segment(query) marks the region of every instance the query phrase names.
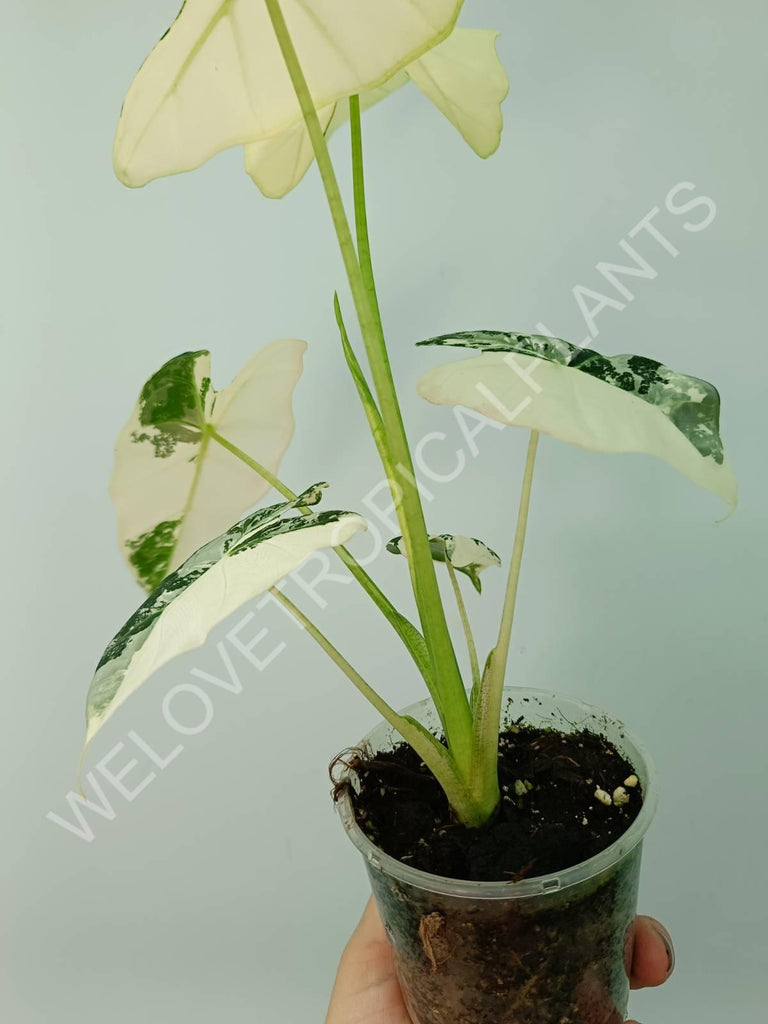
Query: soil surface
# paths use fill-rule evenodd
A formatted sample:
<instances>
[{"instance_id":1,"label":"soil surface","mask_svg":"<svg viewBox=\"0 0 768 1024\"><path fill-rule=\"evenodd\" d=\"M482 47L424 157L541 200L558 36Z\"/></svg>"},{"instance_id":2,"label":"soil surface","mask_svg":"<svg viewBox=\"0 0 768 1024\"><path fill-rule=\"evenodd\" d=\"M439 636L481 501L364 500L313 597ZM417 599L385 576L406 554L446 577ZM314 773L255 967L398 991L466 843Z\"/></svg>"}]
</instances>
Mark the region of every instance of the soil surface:
<instances>
[{"instance_id":1,"label":"soil surface","mask_svg":"<svg viewBox=\"0 0 768 1024\"><path fill-rule=\"evenodd\" d=\"M482 881L516 880L560 871L577 864L605 849L623 834L639 814L643 801L641 785L626 786L624 782L634 774L634 768L604 737L588 731L566 733L524 725L521 720L500 735L499 776L503 799L493 820L480 829L467 829L455 820L443 791L412 749L405 742L390 752L371 757L357 750L343 758L360 778L361 790L352 796L358 824L375 844L395 858L418 869L445 877ZM595 795L598 788L612 797L618 787L624 787L629 802L605 806Z\"/></svg>"}]
</instances>

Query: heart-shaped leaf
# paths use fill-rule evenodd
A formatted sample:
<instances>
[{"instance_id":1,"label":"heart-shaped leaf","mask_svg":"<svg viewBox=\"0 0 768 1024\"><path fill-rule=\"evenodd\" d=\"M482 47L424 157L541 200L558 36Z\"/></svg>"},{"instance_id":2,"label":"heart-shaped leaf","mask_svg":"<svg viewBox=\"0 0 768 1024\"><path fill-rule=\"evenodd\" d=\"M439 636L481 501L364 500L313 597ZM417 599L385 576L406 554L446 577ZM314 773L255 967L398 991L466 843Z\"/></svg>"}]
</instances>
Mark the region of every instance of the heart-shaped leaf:
<instances>
[{"instance_id":1,"label":"heart-shaped leaf","mask_svg":"<svg viewBox=\"0 0 768 1024\"><path fill-rule=\"evenodd\" d=\"M457 128L465 139L481 157L488 157L497 149L501 139L502 119L500 106L508 91L508 78L496 52L497 31L457 29L446 39L380 86L361 95L361 109L369 108L412 80L419 88ZM315 158L306 125L302 122L271 138L245 145L245 169L265 196L280 199L299 183ZM349 104L343 101L317 111L320 123L327 137L349 120Z\"/></svg>"},{"instance_id":2,"label":"heart-shaped leaf","mask_svg":"<svg viewBox=\"0 0 768 1024\"><path fill-rule=\"evenodd\" d=\"M211 386L209 351L187 352L168 361L144 385L134 412L118 438L110 491L117 512L119 541L124 557L141 584L149 591L209 539L219 534L267 493L271 485L212 439L211 427L274 474L293 436L292 394L302 371L305 342L281 339L265 346L247 364L228 387L217 393Z\"/></svg>"},{"instance_id":3,"label":"heart-shaped leaf","mask_svg":"<svg viewBox=\"0 0 768 1024\"><path fill-rule=\"evenodd\" d=\"M345 543L353 534L367 527L364 520L356 514L331 510L310 516L289 516L293 509L318 503L324 484L318 484L293 500L256 511L196 551L179 568L166 577L109 643L98 665L87 696L87 745L101 726L146 679L175 656L202 646L212 628L244 603L262 594L304 561L313 551Z\"/></svg>"},{"instance_id":4,"label":"heart-shaped leaf","mask_svg":"<svg viewBox=\"0 0 768 1024\"><path fill-rule=\"evenodd\" d=\"M435 561L449 563L453 568L469 577L478 593L481 593L481 582L478 574L488 567L502 565L499 556L483 542L476 539L458 535L442 534L429 537L431 554ZM392 553L406 555L402 535L390 540L386 548Z\"/></svg>"},{"instance_id":5,"label":"heart-shaped leaf","mask_svg":"<svg viewBox=\"0 0 768 1024\"><path fill-rule=\"evenodd\" d=\"M660 458L700 486L722 497L733 510L737 499L737 485L723 448L719 430L720 398L713 384L672 370L657 361L638 355L605 356L552 337L492 331L474 331L436 337L418 344L476 349L481 355L431 369L418 381L419 394L434 404L465 406L499 422L533 429L593 450L604 452L643 452Z\"/></svg>"},{"instance_id":6,"label":"heart-shaped leaf","mask_svg":"<svg viewBox=\"0 0 768 1024\"><path fill-rule=\"evenodd\" d=\"M177 18L143 64L125 98L115 140L114 163L117 176L125 184L136 188L160 176L191 170L225 148L272 137L300 122L301 115L264 0L186 0ZM361 93L387 80L451 33L463 0L314 0L282 0L280 5L317 109L322 109L351 94Z\"/></svg>"}]
</instances>

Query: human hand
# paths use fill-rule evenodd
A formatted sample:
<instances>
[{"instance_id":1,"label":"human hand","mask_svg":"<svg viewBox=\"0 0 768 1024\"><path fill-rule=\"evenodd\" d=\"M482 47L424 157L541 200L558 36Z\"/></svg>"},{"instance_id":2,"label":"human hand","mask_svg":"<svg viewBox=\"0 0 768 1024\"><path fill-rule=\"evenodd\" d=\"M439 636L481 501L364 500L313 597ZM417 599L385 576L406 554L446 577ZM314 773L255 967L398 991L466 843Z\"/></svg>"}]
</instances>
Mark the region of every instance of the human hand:
<instances>
[{"instance_id":1,"label":"human hand","mask_svg":"<svg viewBox=\"0 0 768 1024\"><path fill-rule=\"evenodd\" d=\"M412 1024L395 974L393 952L372 897L342 956L325 1024ZM669 978L674 968L674 952L671 938L662 925L653 918L640 916L635 923L630 979L632 989L660 986Z\"/></svg>"}]
</instances>

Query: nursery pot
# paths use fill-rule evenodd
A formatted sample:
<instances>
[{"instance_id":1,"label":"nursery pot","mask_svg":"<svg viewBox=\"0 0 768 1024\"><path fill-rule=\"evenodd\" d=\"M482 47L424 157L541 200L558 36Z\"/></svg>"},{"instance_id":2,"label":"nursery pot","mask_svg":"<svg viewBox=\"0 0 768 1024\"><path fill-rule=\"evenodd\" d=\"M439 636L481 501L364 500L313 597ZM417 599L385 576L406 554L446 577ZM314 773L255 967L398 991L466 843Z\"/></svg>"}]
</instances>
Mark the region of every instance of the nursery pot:
<instances>
[{"instance_id":1,"label":"nursery pot","mask_svg":"<svg viewBox=\"0 0 768 1024\"><path fill-rule=\"evenodd\" d=\"M349 788L356 789L355 770L347 768L343 779L349 783L337 802L346 833L364 857L375 899L394 952L397 973L413 1024L618 1024L625 1021L630 987L626 967L631 953L631 929L636 912L642 841L653 817L657 799L657 785L650 757L617 720L572 697L535 689L506 688L501 729L523 716L526 723L567 733L589 730L605 736L633 765L643 787L643 806L637 818L617 841L590 859L554 874L515 881L479 882L445 878L415 869L387 855L369 839L357 824ZM359 746L374 754L391 750L403 741L385 721L368 734ZM441 727L431 699L404 710L438 735Z\"/></svg>"}]
</instances>

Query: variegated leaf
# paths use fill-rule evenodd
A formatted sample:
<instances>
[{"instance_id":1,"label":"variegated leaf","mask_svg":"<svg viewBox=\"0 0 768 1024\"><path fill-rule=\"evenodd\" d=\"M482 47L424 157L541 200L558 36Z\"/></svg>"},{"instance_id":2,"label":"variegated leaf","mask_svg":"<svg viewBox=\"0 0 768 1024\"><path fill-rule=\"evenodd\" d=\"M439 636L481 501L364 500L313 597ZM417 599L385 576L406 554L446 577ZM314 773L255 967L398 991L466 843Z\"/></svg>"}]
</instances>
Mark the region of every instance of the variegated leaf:
<instances>
[{"instance_id":1,"label":"variegated leaf","mask_svg":"<svg viewBox=\"0 0 768 1024\"><path fill-rule=\"evenodd\" d=\"M480 572L489 567L501 565L501 560L495 552L481 541L460 535L440 534L429 537L432 556L435 561L449 563L456 570L463 573L469 577L478 593L481 592ZM387 550L392 553L406 555L402 535L392 539L387 545Z\"/></svg>"},{"instance_id":2,"label":"variegated leaf","mask_svg":"<svg viewBox=\"0 0 768 1024\"><path fill-rule=\"evenodd\" d=\"M132 693L157 670L178 655L202 646L212 628L243 604L265 592L316 550L345 543L355 532L366 528L365 520L353 513L330 511L312 515L289 516L295 508L317 504L325 484L316 485L291 502L280 503L252 513L193 553L181 566L164 579L109 643L98 665L88 693L86 746L101 726Z\"/></svg>"},{"instance_id":3,"label":"variegated leaf","mask_svg":"<svg viewBox=\"0 0 768 1024\"><path fill-rule=\"evenodd\" d=\"M470 348L481 353L474 358L446 364L428 371L418 383L419 394L434 404L457 405L473 409L497 421L536 430L593 450L604 452L643 452L660 458L700 486L722 497L733 510L737 501L737 484L725 455L720 434L720 397L713 384L675 371L652 359L636 355L605 356L552 337L492 331L474 331L436 337L418 344Z\"/></svg>"},{"instance_id":4,"label":"variegated leaf","mask_svg":"<svg viewBox=\"0 0 768 1024\"><path fill-rule=\"evenodd\" d=\"M362 109L369 108L412 80L421 90L456 127L480 157L489 157L499 146L502 128L501 104L508 92L507 76L496 52L497 31L457 29L449 37L377 88L363 93L360 98ZM245 145L245 169L265 196L280 199L299 183L315 159L307 129L302 122L271 138ZM349 107L346 101L318 110L320 122L327 137L349 120Z\"/></svg>"},{"instance_id":5,"label":"variegated leaf","mask_svg":"<svg viewBox=\"0 0 768 1024\"><path fill-rule=\"evenodd\" d=\"M270 138L301 122L301 114L264 0L186 0L177 18L141 67L124 101L114 146L114 164L118 178L134 188L160 176L191 170L225 148ZM308 0L281 0L280 5L317 109L333 105L338 99L376 87L441 41L452 31L463 0Z\"/></svg>"},{"instance_id":6,"label":"variegated leaf","mask_svg":"<svg viewBox=\"0 0 768 1024\"><path fill-rule=\"evenodd\" d=\"M274 474L293 436L292 394L302 371L305 342L281 339L264 346L246 365L229 386L218 393L211 387L210 356L208 351L187 352L168 361L145 383L131 417L118 438L110 491L117 513L119 541L124 557L141 584L149 591L204 543L221 532L269 491L270 484L214 441L209 432L212 427Z\"/></svg>"}]
</instances>

